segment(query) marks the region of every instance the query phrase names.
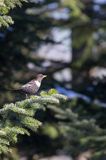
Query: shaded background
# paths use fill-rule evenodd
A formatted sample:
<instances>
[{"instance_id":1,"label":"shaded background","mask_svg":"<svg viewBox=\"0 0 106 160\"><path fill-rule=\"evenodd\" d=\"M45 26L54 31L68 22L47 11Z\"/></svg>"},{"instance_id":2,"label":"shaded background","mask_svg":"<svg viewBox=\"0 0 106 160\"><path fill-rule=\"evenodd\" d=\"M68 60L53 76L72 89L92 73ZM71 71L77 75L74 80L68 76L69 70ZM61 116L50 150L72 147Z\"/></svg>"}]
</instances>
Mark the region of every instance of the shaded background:
<instances>
[{"instance_id":1,"label":"shaded background","mask_svg":"<svg viewBox=\"0 0 106 160\"><path fill-rule=\"evenodd\" d=\"M15 9L10 13L16 23L7 29L2 28L0 32L0 101L0 105L22 99L25 97L19 93L10 91L9 90L15 89L35 77L37 73L43 73L48 75L48 78L44 80L40 90L47 90L51 88L56 88L59 92L68 96L72 100L78 100L75 104L77 113L82 114L85 112L92 117L96 117L97 123L105 129L106 122L105 117L106 109L106 40L106 4L105 0L50 0L29 0L29 3L24 3L22 8ZM33 155L40 152L41 155L48 154L46 155L57 153L58 149L62 148L63 144L60 144L60 140L57 142L48 138L48 136L40 135L40 132L37 136L33 135L29 139L27 136L24 140L20 140L18 147L23 146L19 150L26 155L29 153L29 159L32 159ZM43 117L45 118L40 117L42 120L53 121L53 120L51 115ZM92 105L98 106L99 110L92 109ZM48 153L45 153L45 146L48 146ZM42 147L42 139L44 143Z\"/></svg>"}]
</instances>

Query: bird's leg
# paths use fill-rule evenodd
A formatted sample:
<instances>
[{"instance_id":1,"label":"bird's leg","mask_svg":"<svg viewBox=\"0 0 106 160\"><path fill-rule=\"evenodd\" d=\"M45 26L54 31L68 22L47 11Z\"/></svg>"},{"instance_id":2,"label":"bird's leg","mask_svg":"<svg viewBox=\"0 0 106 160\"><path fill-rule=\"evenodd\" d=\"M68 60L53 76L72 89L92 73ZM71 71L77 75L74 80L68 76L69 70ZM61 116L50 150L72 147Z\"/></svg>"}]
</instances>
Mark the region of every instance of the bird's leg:
<instances>
[{"instance_id":1,"label":"bird's leg","mask_svg":"<svg viewBox=\"0 0 106 160\"><path fill-rule=\"evenodd\" d=\"M26 95L26 99L28 99L29 98L27 94Z\"/></svg>"}]
</instances>

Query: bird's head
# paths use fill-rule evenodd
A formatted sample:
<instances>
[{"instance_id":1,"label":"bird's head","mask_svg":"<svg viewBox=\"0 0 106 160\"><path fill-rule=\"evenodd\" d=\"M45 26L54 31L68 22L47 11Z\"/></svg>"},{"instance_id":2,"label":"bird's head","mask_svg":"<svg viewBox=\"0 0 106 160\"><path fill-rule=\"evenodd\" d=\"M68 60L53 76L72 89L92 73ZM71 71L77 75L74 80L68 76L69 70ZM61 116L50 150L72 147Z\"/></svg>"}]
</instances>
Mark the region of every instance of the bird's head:
<instances>
[{"instance_id":1,"label":"bird's head","mask_svg":"<svg viewBox=\"0 0 106 160\"><path fill-rule=\"evenodd\" d=\"M39 74L36 76L36 80L40 82L46 77L47 77L47 75Z\"/></svg>"}]
</instances>

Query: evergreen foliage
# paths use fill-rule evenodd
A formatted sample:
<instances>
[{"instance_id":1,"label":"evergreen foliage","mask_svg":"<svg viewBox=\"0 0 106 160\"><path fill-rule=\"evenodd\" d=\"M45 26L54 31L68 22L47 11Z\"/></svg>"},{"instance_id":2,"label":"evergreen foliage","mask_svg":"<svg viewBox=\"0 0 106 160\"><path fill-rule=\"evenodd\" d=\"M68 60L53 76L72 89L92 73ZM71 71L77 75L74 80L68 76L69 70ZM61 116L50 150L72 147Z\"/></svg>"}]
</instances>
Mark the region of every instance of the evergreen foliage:
<instances>
[{"instance_id":1,"label":"evergreen foliage","mask_svg":"<svg viewBox=\"0 0 106 160\"><path fill-rule=\"evenodd\" d=\"M36 132L37 128L38 128L41 126L42 122L41 122L35 118L34 117L35 114L37 110L42 109L52 104L56 105L54 106L58 106L60 105L62 101L66 100L66 97L63 95L59 94L55 94L55 91L51 90L50 90L46 96L31 96L29 99L23 100L19 102L7 104L3 106L0 110L0 114L1 118L0 123L0 153L5 153L10 150L9 149L9 148L12 143L16 143L18 140L18 136L19 134L23 135L25 134L30 135L30 130Z\"/></svg>"},{"instance_id":2,"label":"evergreen foliage","mask_svg":"<svg viewBox=\"0 0 106 160\"><path fill-rule=\"evenodd\" d=\"M52 142L55 147L57 144L61 145L61 148L70 154L75 157L87 150L92 150L93 156L97 160L102 160L102 157L106 157L106 128L106 108L103 108L100 102L96 107L93 103L95 101L106 103L106 82L105 78L95 79L91 78L90 75L93 67L99 66L104 68L106 65L106 50L105 43L106 35L105 37L106 20L105 11L106 5L97 3L93 0L51 0L36 1L29 0L30 3L26 3L19 9L15 9L10 13L16 23L11 28L11 30L8 29L0 34L1 38L0 53L0 89L11 88L15 88L19 85L23 84L33 77L35 73L39 73L40 72L49 75L49 83L45 83L44 87L49 88L54 87L58 85L75 91L89 97L90 103L86 103L86 100L81 101L81 100L72 101L68 103L63 103L64 95L58 95L57 91L51 90L47 93L43 91L40 97L36 97L36 103L33 103L33 97L24 101L18 102L14 104L5 105L1 110L1 129L0 134L1 152L5 152L12 143L17 141L18 134L29 134L29 129L36 131L41 124L40 120L34 118L34 113L36 116L36 111L40 109L45 109L45 105L47 108L47 118L41 127L44 135L45 134L53 139L57 140ZM60 31L67 29L71 31L71 35L66 36L65 39L69 40L70 39L72 43L70 45L72 49L69 54L74 58L69 63L65 63L60 60L59 62L46 59L46 57L38 57L37 51L44 45L50 45L50 51L53 45L63 44L64 40L59 42L53 38L52 31L56 29ZM68 68L70 69L72 79L68 81L60 81L54 77L54 73ZM7 102L4 101L14 101L17 96L12 94L9 92L0 90L1 93L0 98L0 104ZM6 21L0 22L3 23L7 22L8 11L7 13L3 8L5 0L0 2L2 10L0 18L6 19ZM46 147L47 153L49 149L51 154L52 147ZM50 65L44 67L45 62ZM67 16L60 16L61 9L63 15ZM59 17L55 17L59 11ZM7 140L10 135L11 141ZM10 3L13 0L6 0ZM62 101L61 105L59 105L59 101ZM3 25L7 27L8 23ZM9 11L12 7L10 6L8 10ZM25 152L23 148L21 152ZM53 103L50 102L52 98ZM44 140L42 137L41 142ZM15 8L16 2L14 6Z\"/></svg>"},{"instance_id":3,"label":"evergreen foliage","mask_svg":"<svg viewBox=\"0 0 106 160\"><path fill-rule=\"evenodd\" d=\"M91 156L93 160L99 160L106 156L106 129L102 126L100 124L100 119L98 123L98 120L95 118L99 115L98 114L93 117L90 114L92 113L87 112L87 116L84 112L84 114L82 114L82 110L85 112L85 109L83 109L82 108L80 112L80 107L78 106L77 105L75 100L71 101L69 99L69 101L62 104L62 106L57 108L57 107L53 105L48 105L49 113L52 112L52 116L54 117L52 122L49 122L49 120L44 123L42 127L42 131L44 135L48 135L52 140L57 139L58 143L59 143L63 146L61 147L64 152L69 154L74 158L75 158L82 153L87 151L91 151ZM77 107L79 111L78 112L74 111L77 110ZM101 120L102 122L102 117L103 113L101 115ZM93 110L93 105L92 107L92 112ZM61 136L61 141L60 139Z\"/></svg>"},{"instance_id":4,"label":"evergreen foliage","mask_svg":"<svg viewBox=\"0 0 106 160\"><path fill-rule=\"evenodd\" d=\"M13 21L11 16L8 15L10 10L16 7L16 6L20 6L21 8L22 2L27 2L27 0L0 0L0 28L2 26L9 27L9 25L14 23L14 21Z\"/></svg>"}]
</instances>

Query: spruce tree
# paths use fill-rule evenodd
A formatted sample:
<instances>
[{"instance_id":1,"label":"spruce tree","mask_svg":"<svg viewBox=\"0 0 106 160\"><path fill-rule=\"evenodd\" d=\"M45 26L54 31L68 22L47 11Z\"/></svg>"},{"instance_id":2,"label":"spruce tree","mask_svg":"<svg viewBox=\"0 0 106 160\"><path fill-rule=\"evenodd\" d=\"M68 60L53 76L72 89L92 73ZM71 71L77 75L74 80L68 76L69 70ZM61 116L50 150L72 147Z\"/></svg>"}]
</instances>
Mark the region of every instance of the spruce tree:
<instances>
[{"instance_id":1,"label":"spruce tree","mask_svg":"<svg viewBox=\"0 0 106 160\"><path fill-rule=\"evenodd\" d=\"M0 109L0 154L8 152L10 148L12 143L16 143L18 140L18 136L19 134L23 135L25 134L30 135L30 130L33 130L31 131L36 132L38 128L42 125L43 125L41 121L40 123L40 120L36 119L36 115L34 118L35 112L41 109L45 109L50 105L54 105L58 108L61 103L67 99L66 96L59 94L57 94L54 90L50 90L46 96L45 95L39 96L32 96L28 99L27 99L20 101L14 103L6 104Z\"/></svg>"},{"instance_id":2,"label":"spruce tree","mask_svg":"<svg viewBox=\"0 0 106 160\"><path fill-rule=\"evenodd\" d=\"M0 28L2 26L9 27L9 25L14 23L13 19L12 18L9 14L10 10L16 7L16 6L20 6L21 8L22 2L27 2L27 0L0 0Z\"/></svg>"}]
</instances>

